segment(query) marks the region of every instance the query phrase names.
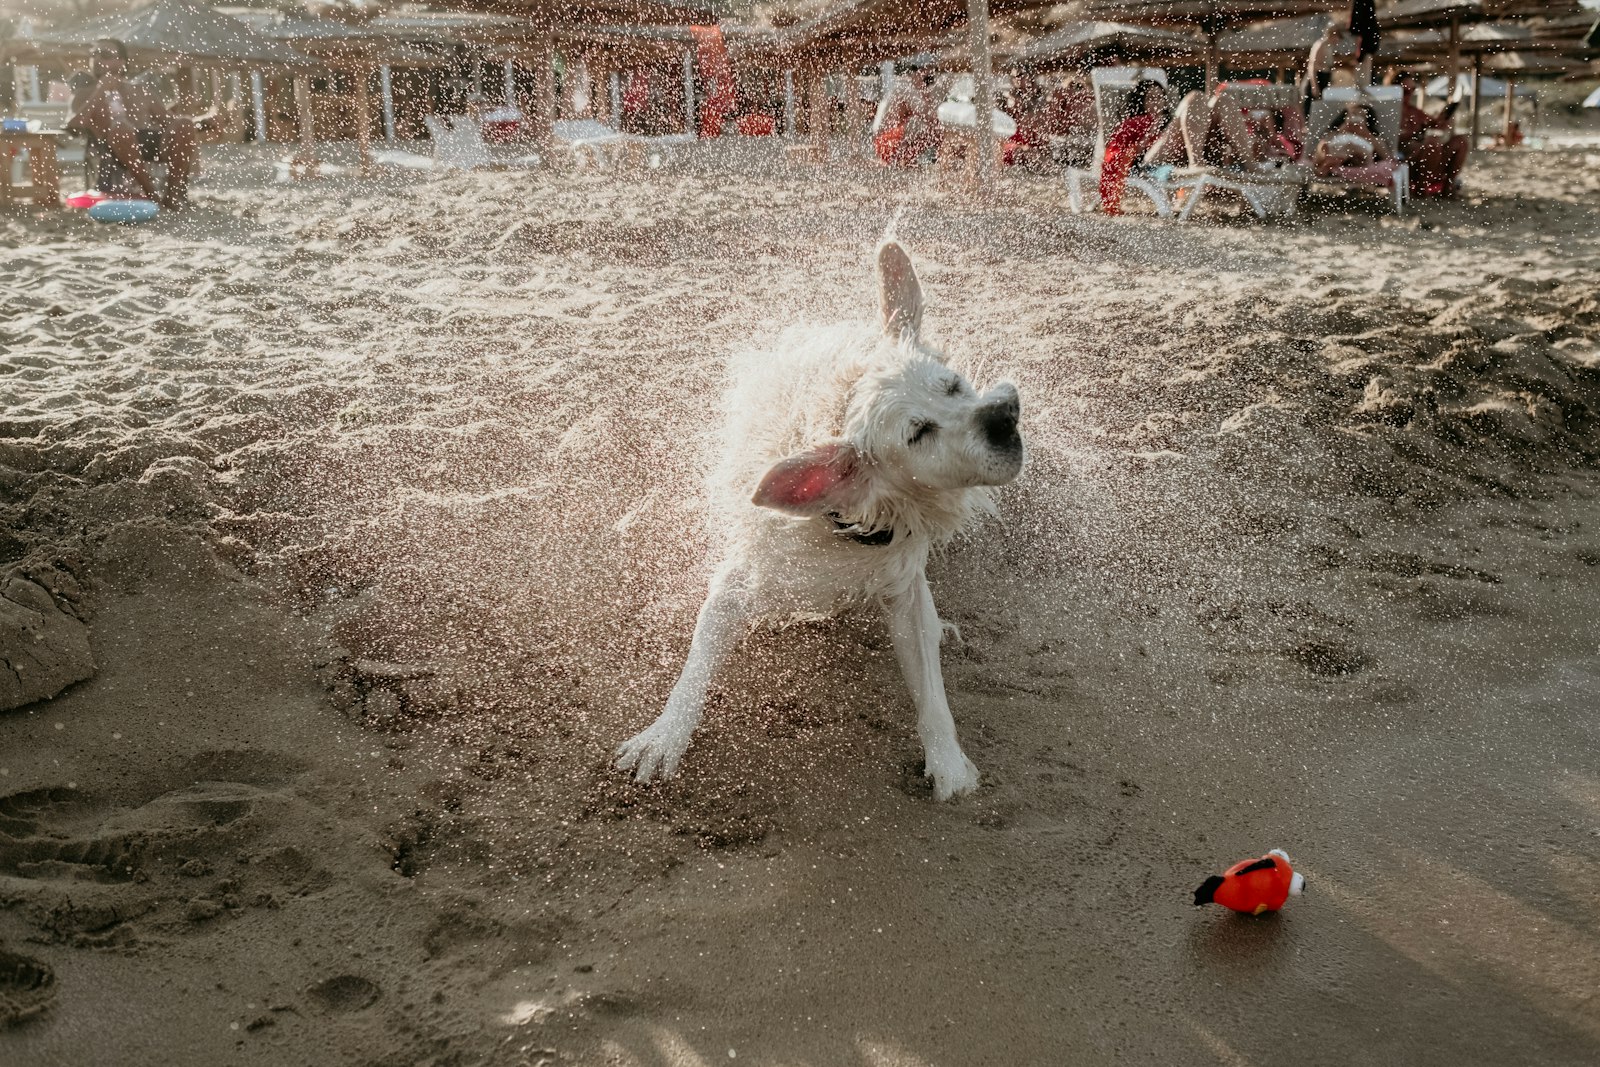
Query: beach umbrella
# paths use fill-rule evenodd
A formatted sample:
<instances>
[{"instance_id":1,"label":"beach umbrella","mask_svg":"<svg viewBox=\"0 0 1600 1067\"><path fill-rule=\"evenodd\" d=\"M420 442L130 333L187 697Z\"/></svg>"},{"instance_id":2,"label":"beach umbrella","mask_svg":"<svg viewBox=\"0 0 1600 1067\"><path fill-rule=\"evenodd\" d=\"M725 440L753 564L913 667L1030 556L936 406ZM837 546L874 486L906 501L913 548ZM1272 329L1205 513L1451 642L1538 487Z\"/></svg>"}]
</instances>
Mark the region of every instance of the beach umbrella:
<instances>
[{"instance_id":1,"label":"beach umbrella","mask_svg":"<svg viewBox=\"0 0 1600 1067\"><path fill-rule=\"evenodd\" d=\"M1094 17L1123 22L1166 27L1197 27L1205 36L1207 43L1206 79L1208 92L1217 83L1218 39L1224 31L1262 21L1326 13L1335 8L1347 8L1328 0L1091 0L1086 6L1086 13Z\"/></svg>"}]
</instances>

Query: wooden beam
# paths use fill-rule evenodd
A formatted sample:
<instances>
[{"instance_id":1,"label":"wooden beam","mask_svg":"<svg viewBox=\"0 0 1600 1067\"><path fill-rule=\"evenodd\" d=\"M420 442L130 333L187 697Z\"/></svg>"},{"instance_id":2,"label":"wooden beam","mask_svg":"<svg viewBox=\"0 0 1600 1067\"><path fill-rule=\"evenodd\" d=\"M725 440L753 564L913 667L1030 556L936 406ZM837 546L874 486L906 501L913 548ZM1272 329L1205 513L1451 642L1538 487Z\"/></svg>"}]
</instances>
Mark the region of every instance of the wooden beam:
<instances>
[{"instance_id":1,"label":"wooden beam","mask_svg":"<svg viewBox=\"0 0 1600 1067\"><path fill-rule=\"evenodd\" d=\"M396 123L392 84L392 74L389 64L379 66L380 94L386 142L392 144L396 139Z\"/></svg>"},{"instance_id":2,"label":"wooden beam","mask_svg":"<svg viewBox=\"0 0 1600 1067\"><path fill-rule=\"evenodd\" d=\"M533 85L531 113L528 117L533 141L539 146L548 148L553 142L553 125L555 117L555 95L553 61L554 57L553 38L547 35L540 38L536 49L531 59L531 76Z\"/></svg>"},{"instance_id":3,"label":"wooden beam","mask_svg":"<svg viewBox=\"0 0 1600 1067\"><path fill-rule=\"evenodd\" d=\"M310 100L309 75L299 74L293 78L293 89L297 115L300 147L291 161L290 172L291 178L301 180L320 177L320 163L316 151L314 123Z\"/></svg>"},{"instance_id":4,"label":"wooden beam","mask_svg":"<svg viewBox=\"0 0 1600 1067\"><path fill-rule=\"evenodd\" d=\"M845 83L844 103L845 107L846 153L851 160L857 160L864 153L866 125L863 120L860 98L859 85L855 69L851 68L839 72Z\"/></svg>"},{"instance_id":5,"label":"wooden beam","mask_svg":"<svg viewBox=\"0 0 1600 1067\"><path fill-rule=\"evenodd\" d=\"M809 129L813 162L826 163L830 153L830 116L823 68L819 66L807 70L806 89Z\"/></svg>"},{"instance_id":6,"label":"wooden beam","mask_svg":"<svg viewBox=\"0 0 1600 1067\"><path fill-rule=\"evenodd\" d=\"M1510 147L1514 115L1515 83L1509 75L1503 75L1505 97L1503 111L1502 139L1505 146Z\"/></svg>"},{"instance_id":7,"label":"wooden beam","mask_svg":"<svg viewBox=\"0 0 1600 1067\"><path fill-rule=\"evenodd\" d=\"M265 106L265 94L264 79L262 73L258 71L251 71L250 78L255 134L256 140L264 144L269 140Z\"/></svg>"},{"instance_id":8,"label":"wooden beam","mask_svg":"<svg viewBox=\"0 0 1600 1067\"><path fill-rule=\"evenodd\" d=\"M993 111L995 103L994 80L990 42L989 1L985 0L968 0L971 64L975 79L975 126L974 147L978 157L973 161L977 188L982 192L989 192L995 179L998 146L993 126Z\"/></svg>"},{"instance_id":9,"label":"wooden beam","mask_svg":"<svg viewBox=\"0 0 1600 1067\"><path fill-rule=\"evenodd\" d=\"M1482 56L1480 52L1474 55L1473 89L1469 145L1469 151L1477 152L1480 133L1480 108L1481 96Z\"/></svg>"},{"instance_id":10,"label":"wooden beam","mask_svg":"<svg viewBox=\"0 0 1600 1067\"><path fill-rule=\"evenodd\" d=\"M685 123L685 133L692 136L697 135L697 113L694 82L695 54L693 49L684 49L682 57L683 111Z\"/></svg>"},{"instance_id":11,"label":"wooden beam","mask_svg":"<svg viewBox=\"0 0 1600 1067\"><path fill-rule=\"evenodd\" d=\"M797 105L794 72L791 68L784 70L784 103L783 126L784 136L791 141L797 136Z\"/></svg>"},{"instance_id":12,"label":"wooden beam","mask_svg":"<svg viewBox=\"0 0 1600 1067\"><path fill-rule=\"evenodd\" d=\"M354 69L356 95L355 106L356 136L359 162L361 173L365 176L371 173L373 160L371 150L371 110L369 86L369 78L372 72L370 67L363 63Z\"/></svg>"}]
</instances>

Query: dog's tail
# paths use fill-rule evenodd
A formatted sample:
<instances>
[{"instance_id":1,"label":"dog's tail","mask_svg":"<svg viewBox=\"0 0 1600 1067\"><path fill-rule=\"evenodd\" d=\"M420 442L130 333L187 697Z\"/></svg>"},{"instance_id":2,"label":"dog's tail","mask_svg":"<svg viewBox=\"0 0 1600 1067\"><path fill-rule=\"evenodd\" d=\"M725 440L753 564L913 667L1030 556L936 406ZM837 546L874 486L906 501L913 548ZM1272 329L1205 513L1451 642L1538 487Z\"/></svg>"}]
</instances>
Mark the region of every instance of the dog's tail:
<instances>
[{"instance_id":1,"label":"dog's tail","mask_svg":"<svg viewBox=\"0 0 1600 1067\"><path fill-rule=\"evenodd\" d=\"M897 229L905 210L905 204L896 208L893 214L888 221L878 244L880 248L884 245L898 238Z\"/></svg>"}]
</instances>

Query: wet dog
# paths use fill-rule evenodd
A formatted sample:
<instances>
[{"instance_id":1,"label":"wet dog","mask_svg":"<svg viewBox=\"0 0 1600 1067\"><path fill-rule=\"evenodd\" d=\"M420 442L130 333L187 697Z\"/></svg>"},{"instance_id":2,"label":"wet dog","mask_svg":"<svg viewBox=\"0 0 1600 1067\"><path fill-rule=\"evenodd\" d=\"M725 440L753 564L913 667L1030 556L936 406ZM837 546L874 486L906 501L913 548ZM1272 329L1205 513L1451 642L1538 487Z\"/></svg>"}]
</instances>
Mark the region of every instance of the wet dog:
<instances>
[{"instance_id":1,"label":"wet dog","mask_svg":"<svg viewBox=\"0 0 1600 1067\"><path fill-rule=\"evenodd\" d=\"M846 327L791 332L779 352L752 354L736 365L727 403L723 458L710 480L713 526L726 547L698 618L687 662L658 719L618 749L616 764L642 781L673 775L700 721L710 678L756 621L798 613L828 613L862 600L883 605L901 668L916 704L926 772L940 801L973 791L979 773L960 747L942 681L938 650L943 631L924 572L929 554L974 518L993 511L993 488L1014 480L1024 464L1017 389L1005 382L981 394L920 337L924 303L920 284L905 249L891 240L877 250L881 328Z\"/></svg>"}]
</instances>

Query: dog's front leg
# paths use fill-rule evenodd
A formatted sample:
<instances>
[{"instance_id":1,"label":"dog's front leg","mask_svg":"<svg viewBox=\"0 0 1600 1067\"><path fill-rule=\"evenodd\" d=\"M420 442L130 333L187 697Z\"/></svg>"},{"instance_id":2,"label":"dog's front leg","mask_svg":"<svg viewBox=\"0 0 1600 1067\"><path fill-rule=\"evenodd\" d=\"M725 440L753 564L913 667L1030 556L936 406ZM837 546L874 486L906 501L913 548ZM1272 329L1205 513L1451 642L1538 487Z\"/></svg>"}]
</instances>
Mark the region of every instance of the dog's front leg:
<instances>
[{"instance_id":1,"label":"dog's front leg","mask_svg":"<svg viewBox=\"0 0 1600 1067\"><path fill-rule=\"evenodd\" d=\"M939 651L942 629L925 576L920 573L909 591L888 601L888 620L897 657L918 710L918 732L925 750L925 773L933 779L936 799L942 801L974 791L980 775L959 745L942 678Z\"/></svg>"},{"instance_id":2,"label":"dog's front leg","mask_svg":"<svg viewBox=\"0 0 1600 1067\"><path fill-rule=\"evenodd\" d=\"M725 564L713 577L707 598L700 611L686 664L666 703L665 709L650 726L618 747L615 764L621 770L633 769L637 780L646 783L658 774L663 778L672 777L701 719L709 682L716 668L745 634L754 615L754 599L742 567Z\"/></svg>"}]
</instances>

